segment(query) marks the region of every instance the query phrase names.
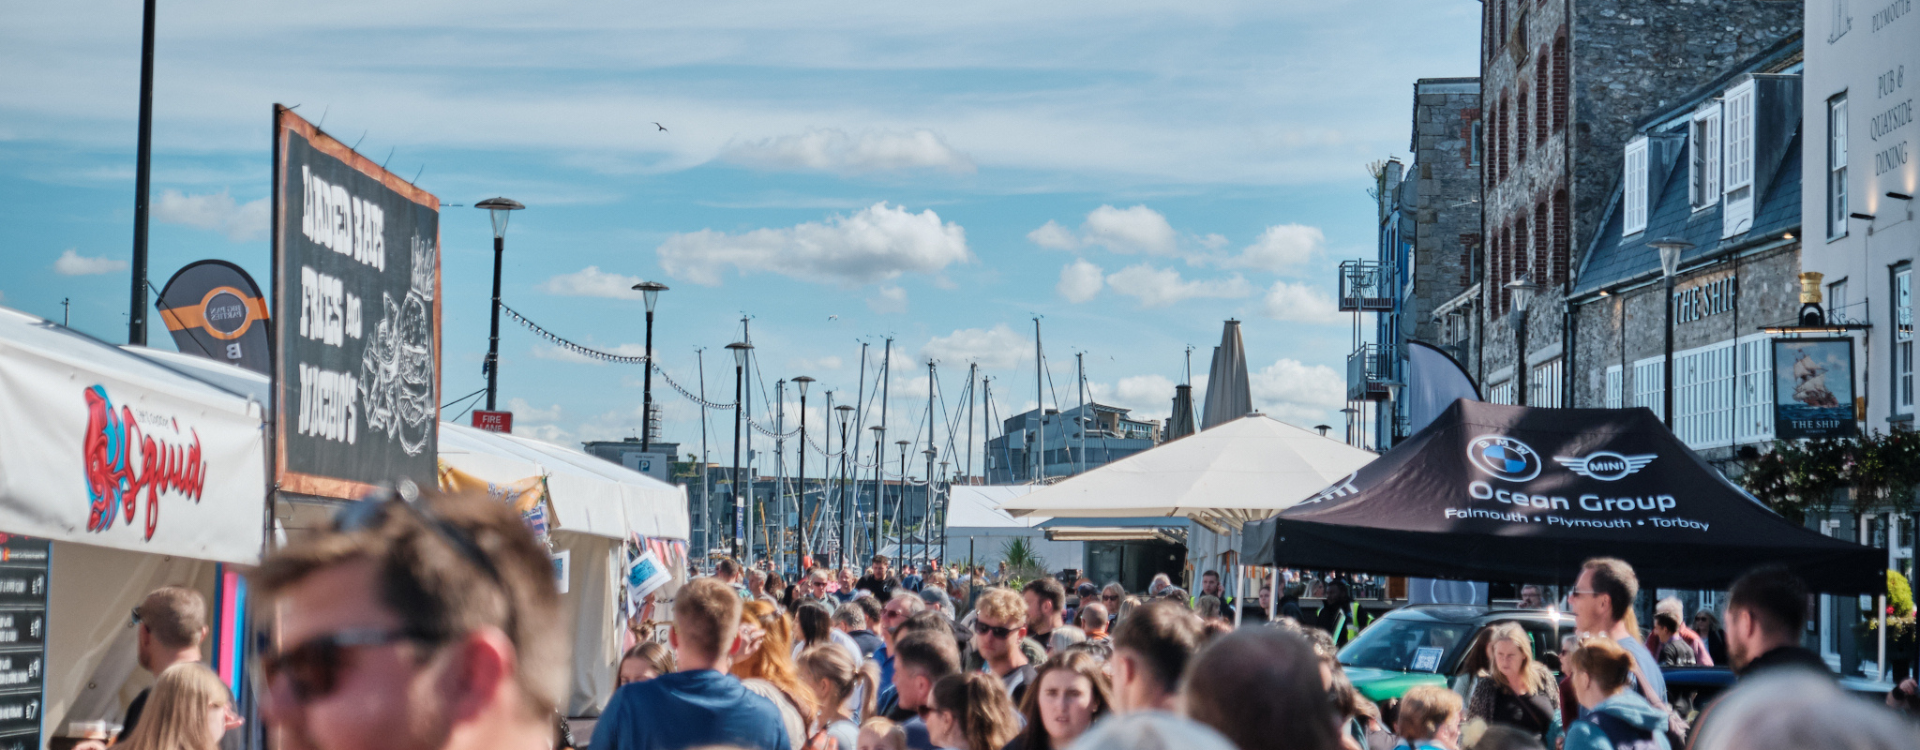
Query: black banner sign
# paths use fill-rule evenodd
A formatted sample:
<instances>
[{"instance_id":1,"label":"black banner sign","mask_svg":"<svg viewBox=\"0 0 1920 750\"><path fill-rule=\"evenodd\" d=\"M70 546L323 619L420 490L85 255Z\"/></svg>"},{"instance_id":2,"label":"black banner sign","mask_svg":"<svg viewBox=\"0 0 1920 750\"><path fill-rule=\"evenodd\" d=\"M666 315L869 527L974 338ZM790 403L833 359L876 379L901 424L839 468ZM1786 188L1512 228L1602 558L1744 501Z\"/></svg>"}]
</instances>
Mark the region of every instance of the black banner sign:
<instances>
[{"instance_id":1,"label":"black banner sign","mask_svg":"<svg viewBox=\"0 0 1920 750\"><path fill-rule=\"evenodd\" d=\"M436 474L440 337L438 199L384 170L285 109L276 107L275 266L274 305L278 481L283 490L326 497L355 498L375 484L406 476L427 485Z\"/></svg>"},{"instance_id":2,"label":"black banner sign","mask_svg":"<svg viewBox=\"0 0 1920 750\"><path fill-rule=\"evenodd\" d=\"M50 545L47 540L0 534L0 750L37 750L41 747L45 672Z\"/></svg>"},{"instance_id":3,"label":"black banner sign","mask_svg":"<svg viewBox=\"0 0 1920 750\"><path fill-rule=\"evenodd\" d=\"M241 366L262 374L271 374L268 346L267 304L254 281L242 268L224 261L204 260L187 265L176 273L161 292L158 302L162 317L181 352Z\"/></svg>"}]
</instances>

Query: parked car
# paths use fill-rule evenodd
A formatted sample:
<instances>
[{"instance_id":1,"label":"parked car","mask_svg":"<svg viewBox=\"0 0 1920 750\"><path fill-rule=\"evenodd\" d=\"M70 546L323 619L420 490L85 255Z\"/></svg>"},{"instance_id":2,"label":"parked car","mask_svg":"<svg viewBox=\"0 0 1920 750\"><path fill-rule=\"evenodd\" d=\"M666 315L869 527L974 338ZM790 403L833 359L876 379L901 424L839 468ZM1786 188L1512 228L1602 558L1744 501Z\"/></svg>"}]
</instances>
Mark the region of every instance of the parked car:
<instances>
[{"instance_id":1,"label":"parked car","mask_svg":"<svg viewBox=\"0 0 1920 750\"><path fill-rule=\"evenodd\" d=\"M1520 624L1530 636L1536 658L1556 655L1549 661L1556 662L1562 636L1573 631L1572 615L1545 609L1513 609L1455 605L1413 605L1388 612L1364 630L1339 653L1339 659L1352 683L1368 698L1379 703L1398 698L1410 688L1423 684L1448 685L1477 635L1494 624L1511 621Z\"/></svg>"}]
</instances>

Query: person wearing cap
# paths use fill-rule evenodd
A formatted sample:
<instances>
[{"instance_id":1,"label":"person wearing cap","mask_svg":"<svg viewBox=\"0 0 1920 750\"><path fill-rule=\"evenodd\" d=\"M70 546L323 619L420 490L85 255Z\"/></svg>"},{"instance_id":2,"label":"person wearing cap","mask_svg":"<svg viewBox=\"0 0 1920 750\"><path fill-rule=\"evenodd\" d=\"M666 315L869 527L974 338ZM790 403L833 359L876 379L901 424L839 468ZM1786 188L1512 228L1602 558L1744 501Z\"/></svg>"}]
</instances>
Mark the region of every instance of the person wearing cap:
<instances>
[{"instance_id":1,"label":"person wearing cap","mask_svg":"<svg viewBox=\"0 0 1920 750\"><path fill-rule=\"evenodd\" d=\"M167 586L152 591L132 613L133 623L137 625L137 663L156 678L169 667L184 663L198 663L201 659L201 643L209 634L208 614L205 599L197 590L179 586ZM147 688L140 691L128 705L120 739L130 737L142 718L151 690ZM223 742L223 746L238 747L238 733L228 733L236 739Z\"/></svg>"}]
</instances>

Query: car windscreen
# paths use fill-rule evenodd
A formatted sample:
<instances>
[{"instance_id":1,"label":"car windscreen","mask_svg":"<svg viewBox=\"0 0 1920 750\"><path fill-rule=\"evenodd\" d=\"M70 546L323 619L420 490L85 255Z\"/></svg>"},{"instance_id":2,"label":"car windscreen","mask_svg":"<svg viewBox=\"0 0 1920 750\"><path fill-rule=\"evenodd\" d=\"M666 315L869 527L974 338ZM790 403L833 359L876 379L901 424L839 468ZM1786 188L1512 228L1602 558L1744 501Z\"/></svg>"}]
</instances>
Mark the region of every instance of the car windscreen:
<instances>
[{"instance_id":1,"label":"car windscreen","mask_svg":"<svg viewBox=\"0 0 1920 750\"><path fill-rule=\"evenodd\" d=\"M1409 618L1388 617L1375 622L1339 652L1339 660L1344 666L1374 668L1399 671L1435 673L1456 662L1459 651L1465 648L1474 630L1472 623L1448 623Z\"/></svg>"}]
</instances>

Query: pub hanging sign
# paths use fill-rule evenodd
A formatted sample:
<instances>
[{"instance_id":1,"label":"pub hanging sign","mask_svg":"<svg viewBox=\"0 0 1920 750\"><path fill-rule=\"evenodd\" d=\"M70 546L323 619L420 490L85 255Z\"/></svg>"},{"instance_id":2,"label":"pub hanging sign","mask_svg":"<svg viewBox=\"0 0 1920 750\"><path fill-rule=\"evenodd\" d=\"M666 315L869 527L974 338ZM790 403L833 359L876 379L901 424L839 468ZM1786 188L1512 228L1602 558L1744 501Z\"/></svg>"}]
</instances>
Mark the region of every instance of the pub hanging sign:
<instances>
[{"instance_id":1,"label":"pub hanging sign","mask_svg":"<svg viewBox=\"0 0 1920 750\"><path fill-rule=\"evenodd\" d=\"M1853 340L1849 338L1825 338L1821 339L1773 339L1775 432L1778 439L1851 437L1857 434L1853 387Z\"/></svg>"}]
</instances>

